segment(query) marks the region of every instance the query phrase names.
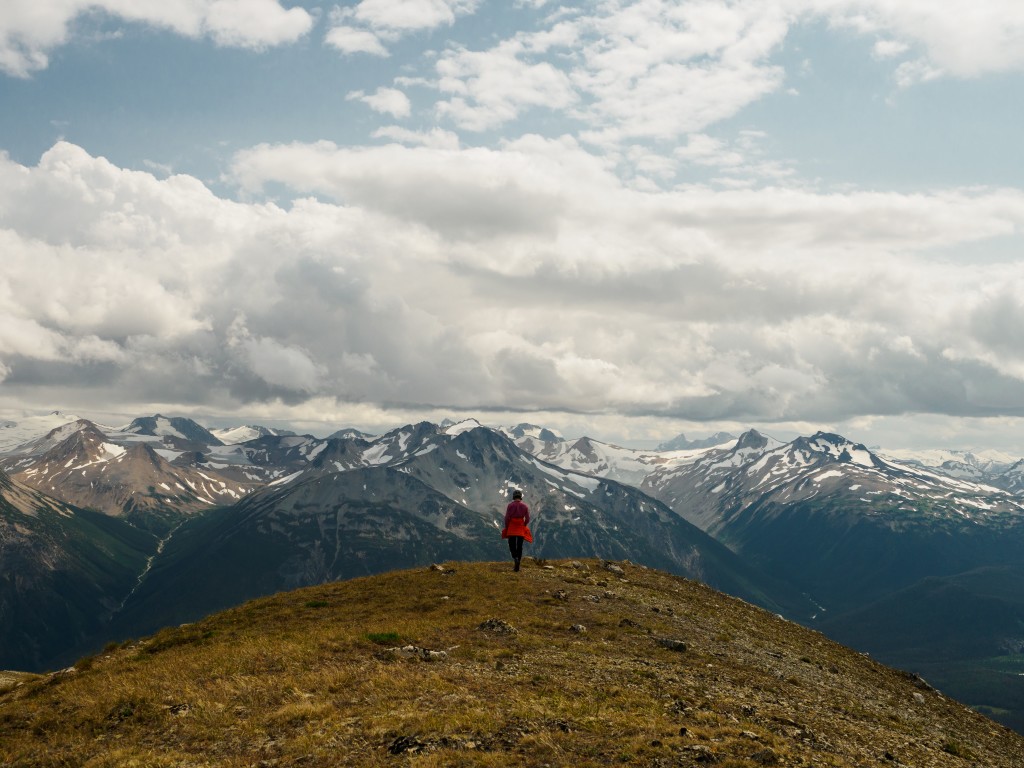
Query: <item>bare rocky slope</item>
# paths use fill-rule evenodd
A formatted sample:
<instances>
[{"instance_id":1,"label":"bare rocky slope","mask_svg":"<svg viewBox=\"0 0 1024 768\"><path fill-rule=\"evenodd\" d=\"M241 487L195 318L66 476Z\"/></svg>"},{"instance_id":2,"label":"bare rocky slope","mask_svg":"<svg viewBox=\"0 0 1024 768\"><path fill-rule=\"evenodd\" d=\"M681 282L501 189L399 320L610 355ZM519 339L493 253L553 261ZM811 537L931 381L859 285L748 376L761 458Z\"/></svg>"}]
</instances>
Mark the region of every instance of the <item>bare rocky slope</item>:
<instances>
[{"instance_id":1,"label":"bare rocky slope","mask_svg":"<svg viewBox=\"0 0 1024 768\"><path fill-rule=\"evenodd\" d=\"M66 671L0 687L0 767L59 765L234 766L348 765L353 766L673 766L875 768L885 766L1018 768L1024 764L1024 738L947 697L913 674L889 669L814 632L696 582L626 563L528 560L519 574L504 563L452 563L323 585L262 599L198 622L106 650Z\"/></svg>"}]
</instances>

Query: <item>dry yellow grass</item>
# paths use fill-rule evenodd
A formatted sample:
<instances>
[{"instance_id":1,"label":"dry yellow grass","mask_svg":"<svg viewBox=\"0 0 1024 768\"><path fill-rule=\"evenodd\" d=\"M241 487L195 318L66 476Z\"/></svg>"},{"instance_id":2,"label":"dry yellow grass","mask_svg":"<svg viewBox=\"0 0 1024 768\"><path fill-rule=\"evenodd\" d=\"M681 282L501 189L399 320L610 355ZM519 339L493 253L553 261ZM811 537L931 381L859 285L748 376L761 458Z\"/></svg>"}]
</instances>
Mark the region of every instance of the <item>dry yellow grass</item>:
<instances>
[{"instance_id":1,"label":"dry yellow grass","mask_svg":"<svg viewBox=\"0 0 1024 768\"><path fill-rule=\"evenodd\" d=\"M517 575L505 563L447 564L455 572L405 571L279 595L85 659L72 672L26 681L0 695L0 765L5 766L448 766L684 766L713 764L724 768L896 766L1024 766L1024 739L898 672L889 670L819 635L690 581L623 563L624 574L611 573L600 561L527 563ZM430 661L387 650L406 644L447 654ZM509 623L516 633L480 630L480 624L495 617ZM686 650L673 650L658 643L662 639L685 641Z\"/></svg>"}]
</instances>

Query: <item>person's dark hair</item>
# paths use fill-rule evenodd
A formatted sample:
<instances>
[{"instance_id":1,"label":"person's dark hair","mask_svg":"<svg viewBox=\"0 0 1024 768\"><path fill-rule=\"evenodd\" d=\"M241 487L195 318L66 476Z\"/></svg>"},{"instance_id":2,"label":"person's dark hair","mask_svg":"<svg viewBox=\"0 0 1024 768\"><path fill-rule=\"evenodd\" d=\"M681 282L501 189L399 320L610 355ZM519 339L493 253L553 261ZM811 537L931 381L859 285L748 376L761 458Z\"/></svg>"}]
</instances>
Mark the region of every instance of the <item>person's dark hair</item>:
<instances>
[{"instance_id":1,"label":"person's dark hair","mask_svg":"<svg viewBox=\"0 0 1024 768\"><path fill-rule=\"evenodd\" d=\"M517 489L513 492L512 496L513 500L520 500L524 497L522 491Z\"/></svg>"}]
</instances>

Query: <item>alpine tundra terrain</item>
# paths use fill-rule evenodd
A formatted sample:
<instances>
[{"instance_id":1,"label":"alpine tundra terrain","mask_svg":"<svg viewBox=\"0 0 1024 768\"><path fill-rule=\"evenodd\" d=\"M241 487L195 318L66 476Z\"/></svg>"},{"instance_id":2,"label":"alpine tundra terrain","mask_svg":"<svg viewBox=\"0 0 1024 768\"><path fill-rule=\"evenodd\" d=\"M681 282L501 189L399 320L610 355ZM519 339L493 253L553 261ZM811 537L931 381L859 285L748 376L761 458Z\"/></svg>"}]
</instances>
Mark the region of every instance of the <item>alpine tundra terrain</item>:
<instances>
[{"instance_id":1,"label":"alpine tundra terrain","mask_svg":"<svg viewBox=\"0 0 1024 768\"><path fill-rule=\"evenodd\" d=\"M496 431L474 422L408 425L377 437L345 428L324 439L253 426L210 431L187 419L152 416L114 429L60 413L0 428L1 461L22 502L2 507L7 538L0 541L0 617L28 614L51 580L69 572L93 574L105 552L113 553L118 579L100 569L76 589L59 592L66 617L61 622L14 623L0 649L0 668L49 669L103 643L184 622L271 592L450 559L487 560L506 556L499 525L511 488L523 488L535 517L533 555L550 558L588 556L625 559L695 578L823 631L886 662L926 673L934 685L1005 722L1024 729L1024 576L1024 500L1017 491L1020 465L1012 456L942 452L888 455L825 432L784 443L754 432L693 442L681 436L652 451L630 450L588 438L565 440L548 428L524 424ZM32 561L32 579L16 577L14 549ZM40 509L63 509L63 514L37 513L24 500L30 490ZM116 544L94 542L89 520ZM44 520L48 536L26 543Z\"/></svg>"},{"instance_id":2,"label":"alpine tundra terrain","mask_svg":"<svg viewBox=\"0 0 1024 768\"><path fill-rule=\"evenodd\" d=\"M1018 768L1024 764L1024 739L939 692L918 676L888 668L798 625L687 579L637 565L596 560L527 561L517 574L504 563L451 562L280 593L182 627L108 648L59 673L7 682L0 690L0 765L22 768L57 765L234 766L270 765L419 766L678 766L880 768L884 766Z\"/></svg>"}]
</instances>

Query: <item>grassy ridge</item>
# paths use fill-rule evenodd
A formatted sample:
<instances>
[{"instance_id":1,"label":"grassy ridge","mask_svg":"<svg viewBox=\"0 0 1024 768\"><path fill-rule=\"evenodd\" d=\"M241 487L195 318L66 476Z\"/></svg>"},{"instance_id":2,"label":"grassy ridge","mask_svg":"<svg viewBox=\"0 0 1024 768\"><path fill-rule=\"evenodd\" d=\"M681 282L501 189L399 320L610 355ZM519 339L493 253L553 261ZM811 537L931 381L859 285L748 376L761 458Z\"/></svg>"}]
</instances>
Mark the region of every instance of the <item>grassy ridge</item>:
<instances>
[{"instance_id":1,"label":"grassy ridge","mask_svg":"<svg viewBox=\"0 0 1024 768\"><path fill-rule=\"evenodd\" d=\"M76 671L28 681L0 696L0 766L203 766L208 765L497 766L717 765L729 768L755 768L762 765L839 767L854 766L1024 766L1024 740L904 674L892 671L819 635L694 582L625 563L618 574L599 561L527 563L518 575L505 563L459 563L340 582L274 596L80 660ZM409 644L425 650L409 656L389 649Z\"/></svg>"}]
</instances>

